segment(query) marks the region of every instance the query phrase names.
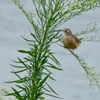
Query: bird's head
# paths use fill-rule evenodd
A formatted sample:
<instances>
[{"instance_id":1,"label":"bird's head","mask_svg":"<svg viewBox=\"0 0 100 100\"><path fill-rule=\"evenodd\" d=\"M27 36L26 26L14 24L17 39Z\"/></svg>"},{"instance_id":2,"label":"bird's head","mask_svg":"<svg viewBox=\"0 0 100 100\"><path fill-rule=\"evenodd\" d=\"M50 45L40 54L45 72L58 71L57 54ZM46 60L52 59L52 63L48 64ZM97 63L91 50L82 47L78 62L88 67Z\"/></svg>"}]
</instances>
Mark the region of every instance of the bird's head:
<instances>
[{"instance_id":1,"label":"bird's head","mask_svg":"<svg viewBox=\"0 0 100 100\"><path fill-rule=\"evenodd\" d=\"M72 35L72 33L70 29L66 28L62 30L66 35Z\"/></svg>"}]
</instances>

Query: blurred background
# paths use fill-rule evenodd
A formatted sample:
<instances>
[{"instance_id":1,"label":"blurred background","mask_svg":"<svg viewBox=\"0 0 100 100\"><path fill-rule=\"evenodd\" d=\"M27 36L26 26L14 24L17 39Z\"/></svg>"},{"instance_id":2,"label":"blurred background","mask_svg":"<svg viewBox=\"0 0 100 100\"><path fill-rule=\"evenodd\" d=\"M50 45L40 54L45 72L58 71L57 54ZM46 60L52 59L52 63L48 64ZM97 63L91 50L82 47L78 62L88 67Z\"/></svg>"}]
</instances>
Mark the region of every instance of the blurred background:
<instances>
[{"instance_id":1,"label":"blurred background","mask_svg":"<svg viewBox=\"0 0 100 100\"><path fill-rule=\"evenodd\" d=\"M19 57L24 57L16 51L19 49L28 49L27 43L22 39L21 35L29 35L29 31L32 30L31 26L28 21L26 17L24 15L15 4L6 0L0 0L0 87L4 87L9 88L13 85L12 84L8 84L4 82L9 81L15 79L15 76L9 72L12 70L11 67L12 60L16 60L18 56ZM71 55L69 51L66 50L58 45L57 46L56 44L51 46L52 51L56 53L55 55L61 64L63 71L59 71L53 70L54 75L52 76L58 81L51 81L51 80L48 82L61 97L63 97L63 100L100 100L100 91L99 93L98 89L92 89L84 79L83 81L84 76L84 72L83 68L79 65L78 61ZM100 8L97 8L97 9L82 13L82 15L76 17L70 20L66 23L61 26L61 28L65 28L67 27L71 29L73 33L80 32L81 32L83 29L84 31L89 23L97 21L98 28L100 28ZM83 57L90 66L100 65L100 43L98 42L93 43L89 42L85 42L83 41L80 47L77 50L73 51L81 57ZM34 10L31 0L22 0L22 1L25 6L27 10L33 9ZM47 97L46 95L46 100L58 100L55 98ZM98 70L100 73L100 68Z\"/></svg>"}]
</instances>

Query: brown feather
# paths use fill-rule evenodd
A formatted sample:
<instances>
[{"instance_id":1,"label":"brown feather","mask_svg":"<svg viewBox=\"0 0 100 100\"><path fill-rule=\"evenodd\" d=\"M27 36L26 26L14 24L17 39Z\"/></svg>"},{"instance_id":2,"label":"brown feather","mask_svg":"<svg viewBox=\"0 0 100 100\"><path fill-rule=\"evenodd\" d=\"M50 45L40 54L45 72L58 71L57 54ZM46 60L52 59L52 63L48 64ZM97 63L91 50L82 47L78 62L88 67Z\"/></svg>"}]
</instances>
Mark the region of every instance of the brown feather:
<instances>
[{"instance_id":1,"label":"brown feather","mask_svg":"<svg viewBox=\"0 0 100 100\"><path fill-rule=\"evenodd\" d=\"M67 47L74 50L75 49L80 45L81 41L83 38L79 38L79 39L74 35L72 33L70 29L66 28L62 31L65 33L65 34L62 39L62 41L65 47Z\"/></svg>"}]
</instances>

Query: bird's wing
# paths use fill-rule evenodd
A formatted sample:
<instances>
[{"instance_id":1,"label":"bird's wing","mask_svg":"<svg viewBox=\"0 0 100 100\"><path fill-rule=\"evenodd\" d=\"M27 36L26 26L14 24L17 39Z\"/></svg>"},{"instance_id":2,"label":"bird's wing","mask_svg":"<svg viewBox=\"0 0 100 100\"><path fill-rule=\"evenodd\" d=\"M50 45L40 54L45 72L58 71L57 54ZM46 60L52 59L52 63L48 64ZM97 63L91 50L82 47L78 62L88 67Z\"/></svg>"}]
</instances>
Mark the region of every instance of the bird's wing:
<instances>
[{"instance_id":1,"label":"bird's wing","mask_svg":"<svg viewBox=\"0 0 100 100\"><path fill-rule=\"evenodd\" d=\"M75 41L75 42L80 43L81 43L81 40L79 39L74 35L72 35L72 36Z\"/></svg>"}]
</instances>

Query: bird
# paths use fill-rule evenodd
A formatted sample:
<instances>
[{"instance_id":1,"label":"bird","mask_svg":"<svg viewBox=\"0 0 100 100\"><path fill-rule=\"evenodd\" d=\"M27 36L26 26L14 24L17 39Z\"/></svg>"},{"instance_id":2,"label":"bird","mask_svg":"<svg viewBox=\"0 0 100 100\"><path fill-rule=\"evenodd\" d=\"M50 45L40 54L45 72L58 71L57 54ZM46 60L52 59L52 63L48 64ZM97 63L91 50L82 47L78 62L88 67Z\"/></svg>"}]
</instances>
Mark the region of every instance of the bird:
<instances>
[{"instance_id":1,"label":"bird","mask_svg":"<svg viewBox=\"0 0 100 100\"><path fill-rule=\"evenodd\" d=\"M66 28L62 30L65 34L62 39L62 42L65 48L68 48L73 50L78 48L81 42L81 40L84 38L77 38L73 33L72 35L72 31L68 28Z\"/></svg>"}]
</instances>

